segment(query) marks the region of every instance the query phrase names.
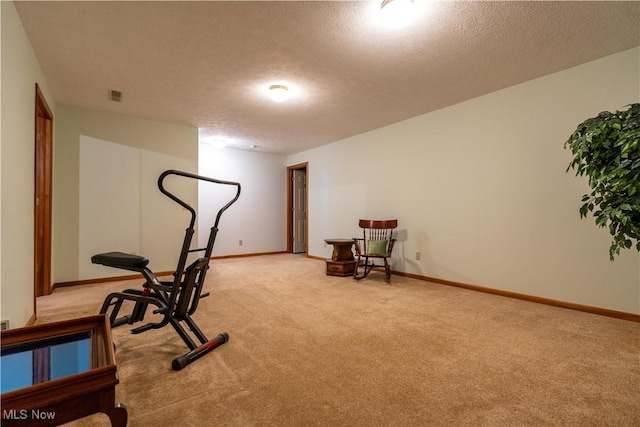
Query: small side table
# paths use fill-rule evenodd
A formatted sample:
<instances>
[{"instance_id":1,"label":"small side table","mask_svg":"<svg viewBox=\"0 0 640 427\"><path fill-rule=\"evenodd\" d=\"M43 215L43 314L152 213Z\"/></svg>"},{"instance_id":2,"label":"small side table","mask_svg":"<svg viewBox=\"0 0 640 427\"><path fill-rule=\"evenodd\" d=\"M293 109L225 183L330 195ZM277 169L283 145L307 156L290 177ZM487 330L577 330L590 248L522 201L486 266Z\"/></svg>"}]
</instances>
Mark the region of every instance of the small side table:
<instances>
[{"instance_id":1,"label":"small side table","mask_svg":"<svg viewBox=\"0 0 640 427\"><path fill-rule=\"evenodd\" d=\"M356 263L351 248L353 244L353 239L337 239L325 239L325 243L333 245L333 249L332 258L326 260L326 274L328 275L345 277L353 275L356 267Z\"/></svg>"}]
</instances>

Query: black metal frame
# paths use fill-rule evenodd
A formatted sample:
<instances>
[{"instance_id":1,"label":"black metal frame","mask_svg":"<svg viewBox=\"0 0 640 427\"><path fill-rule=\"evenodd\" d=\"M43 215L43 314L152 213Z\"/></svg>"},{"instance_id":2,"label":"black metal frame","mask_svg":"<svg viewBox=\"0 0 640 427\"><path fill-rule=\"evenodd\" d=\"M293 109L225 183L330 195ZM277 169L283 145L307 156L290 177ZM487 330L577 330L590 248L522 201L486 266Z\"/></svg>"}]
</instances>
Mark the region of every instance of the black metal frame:
<instances>
[{"instance_id":1,"label":"black metal frame","mask_svg":"<svg viewBox=\"0 0 640 427\"><path fill-rule=\"evenodd\" d=\"M95 255L91 258L93 263L141 273L146 280L141 289L127 289L109 294L104 301L100 313L105 313L112 307L110 321L112 328L125 324L132 324L143 320L149 304L156 307L152 313L164 315L160 322L151 322L130 330L134 334L141 333L151 329L158 329L170 324L189 348L189 352L175 359L172 364L173 370L178 370L222 344L228 341L228 334L222 333L212 340L208 339L191 317L197 309L199 300L210 294L201 294L218 230L219 222L223 213L239 198L241 188L239 183L219 180L176 170L167 170L158 177L158 186L161 192L188 211L191 215L189 226L186 230L173 281L159 281L152 271L147 267L149 260L144 257L120 252L111 252ZM195 232L196 212L191 206L167 190L164 185L164 179L171 174L182 177L224 185L237 186L236 195L218 211L214 224L211 228L206 248L191 249L192 238ZM135 303L131 314L117 317L124 301L131 301ZM187 257L194 252L205 252L202 256L186 267ZM197 344L187 331L188 328L201 344ZM181 323L187 324L186 330Z\"/></svg>"}]
</instances>

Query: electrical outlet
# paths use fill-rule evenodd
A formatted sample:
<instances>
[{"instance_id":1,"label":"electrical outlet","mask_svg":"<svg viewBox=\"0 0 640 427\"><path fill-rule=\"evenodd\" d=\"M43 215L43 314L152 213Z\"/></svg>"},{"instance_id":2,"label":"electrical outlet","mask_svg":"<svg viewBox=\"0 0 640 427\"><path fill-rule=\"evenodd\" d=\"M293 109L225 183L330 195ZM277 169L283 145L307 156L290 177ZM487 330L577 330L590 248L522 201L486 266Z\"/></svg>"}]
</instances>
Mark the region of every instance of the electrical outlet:
<instances>
[{"instance_id":1,"label":"electrical outlet","mask_svg":"<svg viewBox=\"0 0 640 427\"><path fill-rule=\"evenodd\" d=\"M239 240L239 246L242 246L243 244L243 240Z\"/></svg>"},{"instance_id":2,"label":"electrical outlet","mask_svg":"<svg viewBox=\"0 0 640 427\"><path fill-rule=\"evenodd\" d=\"M420 259L421 261L421 252L416 252L415 259L419 261Z\"/></svg>"}]
</instances>

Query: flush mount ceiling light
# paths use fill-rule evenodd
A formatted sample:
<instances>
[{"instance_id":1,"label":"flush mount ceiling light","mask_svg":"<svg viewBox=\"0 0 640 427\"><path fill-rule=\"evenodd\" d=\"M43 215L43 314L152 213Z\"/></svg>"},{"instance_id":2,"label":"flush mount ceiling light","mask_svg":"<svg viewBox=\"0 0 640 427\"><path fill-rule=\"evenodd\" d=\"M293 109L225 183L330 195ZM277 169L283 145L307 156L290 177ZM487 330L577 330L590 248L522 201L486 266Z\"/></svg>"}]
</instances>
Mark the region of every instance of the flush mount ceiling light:
<instances>
[{"instance_id":1,"label":"flush mount ceiling light","mask_svg":"<svg viewBox=\"0 0 640 427\"><path fill-rule=\"evenodd\" d=\"M226 138L218 136L210 136L206 137L203 137L199 140L204 144L215 148L224 148L229 145L229 141Z\"/></svg>"},{"instance_id":2,"label":"flush mount ceiling light","mask_svg":"<svg viewBox=\"0 0 640 427\"><path fill-rule=\"evenodd\" d=\"M287 86L279 84L274 84L269 87L268 95L273 101L278 102L282 102L286 101L289 97L289 90Z\"/></svg>"},{"instance_id":3,"label":"flush mount ceiling light","mask_svg":"<svg viewBox=\"0 0 640 427\"><path fill-rule=\"evenodd\" d=\"M419 9L418 0L383 0L380 7L380 17L385 25L391 28L400 28L406 25L415 19Z\"/></svg>"}]
</instances>

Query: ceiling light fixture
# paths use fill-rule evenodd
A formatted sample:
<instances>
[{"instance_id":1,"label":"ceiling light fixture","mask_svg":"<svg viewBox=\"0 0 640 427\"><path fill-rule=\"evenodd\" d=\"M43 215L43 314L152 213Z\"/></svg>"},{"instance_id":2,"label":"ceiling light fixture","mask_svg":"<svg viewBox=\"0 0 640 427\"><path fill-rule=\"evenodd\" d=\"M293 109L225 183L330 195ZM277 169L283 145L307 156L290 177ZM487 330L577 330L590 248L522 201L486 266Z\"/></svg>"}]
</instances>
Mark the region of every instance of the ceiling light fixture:
<instances>
[{"instance_id":1,"label":"ceiling light fixture","mask_svg":"<svg viewBox=\"0 0 640 427\"><path fill-rule=\"evenodd\" d=\"M205 137L201 138L201 142L204 144L208 145L215 148L224 148L229 145L229 141L225 138L217 136L208 136L210 137Z\"/></svg>"},{"instance_id":2,"label":"ceiling light fixture","mask_svg":"<svg viewBox=\"0 0 640 427\"><path fill-rule=\"evenodd\" d=\"M271 99L276 102L282 102L286 101L289 97L289 92L288 87L280 84L270 85L268 94Z\"/></svg>"},{"instance_id":3,"label":"ceiling light fixture","mask_svg":"<svg viewBox=\"0 0 640 427\"><path fill-rule=\"evenodd\" d=\"M383 0L380 7L381 17L385 25L392 28L399 28L405 26L415 18L417 11L416 0Z\"/></svg>"}]
</instances>

